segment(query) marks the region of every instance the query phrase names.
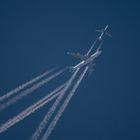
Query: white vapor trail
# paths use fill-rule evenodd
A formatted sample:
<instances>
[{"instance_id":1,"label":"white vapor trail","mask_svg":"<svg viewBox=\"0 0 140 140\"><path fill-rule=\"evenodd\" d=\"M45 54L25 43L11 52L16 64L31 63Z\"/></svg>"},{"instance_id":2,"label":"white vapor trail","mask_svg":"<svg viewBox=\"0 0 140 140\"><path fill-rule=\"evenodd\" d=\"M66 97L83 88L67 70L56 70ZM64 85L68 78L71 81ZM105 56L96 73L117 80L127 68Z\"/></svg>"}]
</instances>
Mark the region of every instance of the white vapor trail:
<instances>
[{"instance_id":1,"label":"white vapor trail","mask_svg":"<svg viewBox=\"0 0 140 140\"><path fill-rule=\"evenodd\" d=\"M60 103L63 98L63 97L65 94L67 90L68 90L76 76L79 70L78 68L67 82L65 86L62 90L60 95L58 97L53 105L45 116L43 120L41 122L39 126L36 130L32 136L30 140L38 140L38 139L40 136L43 130L46 126L48 122L54 113L56 109Z\"/></svg>"},{"instance_id":2,"label":"white vapor trail","mask_svg":"<svg viewBox=\"0 0 140 140\"><path fill-rule=\"evenodd\" d=\"M89 55L96 44L98 39L98 37L93 43L87 53L87 55Z\"/></svg>"},{"instance_id":3,"label":"white vapor trail","mask_svg":"<svg viewBox=\"0 0 140 140\"><path fill-rule=\"evenodd\" d=\"M55 70L56 69L52 69L48 71L46 71L46 72L42 74L27 82L19 86L11 91L0 97L0 102L4 100L17 93L24 89L28 86L29 86L39 80L47 75Z\"/></svg>"},{"instance_id":4,"label":"white vapor trail","mask_svg":"<svg viewBox=\"0 0 140 140\"><path fill-rule=\"evenodd\" d=\"M70 101L79 85L80 84L88 69L88 66L87 66L80 76L79 78L72 89L62 105L59 110L52 122L50 124L44 135L41 140L48 140L48 138L53 130L55 126L65 110Z\"/></svg>"},{"instance_id":5,"label":"white vapor trail","mask_svg":"<svg viewBox=\"0 0 140 140\"><path fill-rule=\"evenodd\" d=\"M24 97L31 93L37 89L41 87L45 84L49 82L49 81L53 79L65 71L65 69L61 70L52 75L38 83L32 86L31 88L27 89L16 96L12 98L8 99L10 100L0 105L0 111L1 111L7 107L13 104Z\"/></svg>"},{"instance_id":6,"label":"white vapor trail","mask_svg":"<svg viewBox=\"0 0 140 140\"><path fill-rule=\"evenodd\" d=\"M34 103L34 104L23 111L16 116L11 119L10 118L7 122L0 126L0 133L4 132L5 131L9 128L22 120L28 116L33 113L37 110L44 106L45 105L56 97L61 93L60 91L63 87L64 89L64 87L66 83L64 83L64 84L60 86L54 90L49 94L43 98L38 101L39 102Z\"/></svg>"}]
</instances>

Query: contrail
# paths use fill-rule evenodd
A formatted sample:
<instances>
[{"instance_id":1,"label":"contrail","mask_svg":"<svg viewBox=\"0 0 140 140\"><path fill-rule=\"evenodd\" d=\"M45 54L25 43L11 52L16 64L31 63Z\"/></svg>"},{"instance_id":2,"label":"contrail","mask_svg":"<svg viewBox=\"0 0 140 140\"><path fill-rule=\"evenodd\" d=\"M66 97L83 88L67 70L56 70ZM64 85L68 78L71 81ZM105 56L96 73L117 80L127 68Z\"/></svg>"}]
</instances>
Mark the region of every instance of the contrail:
<instances>
[{"instance_id":1,"label":"contrail","mask_svg":"<svg viewBox=\"0 0 140 140\"><path fill-rule=\"evenodd\" d=\"M29 86L33 84L42 78L46 76L50 73L54 71L55 69L56 68L52 69L48 71L46 71L46 72L42 74L27 82L19 86L13 90L0 97L0 102L4 100L17 93Z\"/></svg>"},{"instance_id":2,"label":"contrail","mask_svg":"<svg viewBox=\"0 0 140 140\"><path fill-rule=\"evenodd\" d=\"M60 86L54 90L49 94L43 98L38 101L39 102L34 103L34 104L23 111L16 116L9 120L7 122L0 126L0 133L4 132L5 131L9 128L22 120L28 116L33 113L37 110L44 106L45 105L56 97L61 93L60 91L66 84L65 82L64 84Z\"/></svg>"},{"instance_id":3,"label":"contrail","mask_svg":"<svg viewBox=\"0 0 140 140\"><path fill-rule=\"evenodd\" d=\"M91 46L87 53L87 55L89 55L96 44L98 39L96 39Z\"/></svg>"},{"instance_id":4,"label":"contrail","mask_svg":"<svg viewBox=\"0 0 140 140\"><path fill-rule=\"evenodd\" d=\"M41 140L48 140L48 138L53 130L55 126L65 110L70 101L79 85L80 84L88 69L88 66L87 66L80 76L78 80L67 97L61 107L53 120L50 124L47 130Z\"/></svg>"},{"instance_id":5,"label":"contrail","mask_svg":"<svg viewBox=\"0 0 140 140\"><path fill-rule=\"evenodd\" d=\"M36 84L31 87L32 88L27 89L16 96L11 99L10 98L8 102L7 100L7 102L0 105L0 111L1 111L7 107L13 104L24 97L31 93L37 89L41 87L45 84L59 75L65 71L65 69L64 69L62 70L61 70L57 72L49 77Z\"/></svg>"},{"instance_id":6,"label":"contrail","mask_svg":"<svg viewBox=\"0 0 140 140\"><path fill-rule=\"evenodd\" d=\"M66 85L61 92L61 93L58 98L57 98L55 102L48 112L45 116L43 120L41 122L39 126L32 136L30 140L37 140L40 136L43 130L46 126L48 122L54 113L59 104L63 98L63 97L65 94L67 90L68 90L76 76L79 70L78 68L71 77L66 84Z\"/></svg>"},{"instance_id":7,"label":"contrail","mask_svg":"<svg viewBox=\"0 0 140 140\"><path fill-rule=\"evenodd\" d=\"M97 42L98 40L99 42L98 37L93 43L88 51L86 55L89 55L90 54L92 50L95 46ZM99 48L102 46L103 42L103 41L102 39L98 47Z\"/></svg>"}]
</instances>

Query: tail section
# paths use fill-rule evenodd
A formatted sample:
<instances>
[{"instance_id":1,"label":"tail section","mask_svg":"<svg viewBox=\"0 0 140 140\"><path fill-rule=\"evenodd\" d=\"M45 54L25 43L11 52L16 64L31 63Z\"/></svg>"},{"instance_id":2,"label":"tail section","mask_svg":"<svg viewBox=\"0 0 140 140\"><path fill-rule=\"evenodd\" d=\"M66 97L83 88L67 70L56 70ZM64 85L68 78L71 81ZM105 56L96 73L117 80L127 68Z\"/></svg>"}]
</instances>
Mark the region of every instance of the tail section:
<instances>
[{"instance_id":1,"label":"tail section","mask_svg":"<svg viewBox=\"0 0 140 140\"><path fill-rule=\"evenodd\" d=\"M103 33L105 31L102 29L100 30L95 30L95 32L99 33Z\"/></svg>"},{"instance_id":2,"label":"tail section","mask_svg":"<svg viewBox=\"0 0 140 140\"><path fill-rule=\"evenodd\" d=\"M112 35L108 32L106 30L105 34L109 37L112 38Z\"/></svg>"},{"instance_id":3,"label":"tail section","mask_svg":"<svg viewBox=\"0 0 140 140\"><path fill-rule=\"evenodd\" d=\"M99 40L102 40L102 37L105 35L109 36L107 37L112 37L112 36L108 31L107 33L108 26L108 24L104 29L98 30L95 31L99 33L100 33Z\"/></svg>"}]
</instances>

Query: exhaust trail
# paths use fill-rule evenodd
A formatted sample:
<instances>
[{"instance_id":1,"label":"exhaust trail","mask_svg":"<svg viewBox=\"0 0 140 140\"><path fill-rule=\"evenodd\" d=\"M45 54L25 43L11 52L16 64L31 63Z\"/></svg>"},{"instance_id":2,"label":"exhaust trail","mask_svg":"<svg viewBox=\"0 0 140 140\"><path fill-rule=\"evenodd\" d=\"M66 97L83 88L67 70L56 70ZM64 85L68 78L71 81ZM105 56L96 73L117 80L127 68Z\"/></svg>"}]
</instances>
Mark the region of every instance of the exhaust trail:
<instances>
[{"instance_id":1,"label":"exhaust trail","mask_svg":"<svg viewBox=\"0 0 140 140\"><path fill-rule=\"evenodd\" d=\"M8 99L10 100L0 105L0 111L1 111L9 106L13 104L24 97L36 90L41 87L45 84L52 80L53 79L61 74L66 70L64 69L63 69L59 71L45 79L38 83L32 86L31 88L27 89L16 96L12 98Z\"/></svg>"},{"instance_id":2,"label":"exhaust trail","mask_svg":"<svg viewBox=\"0 0 140 140\"><path fill-rule=\"evenodd\" d=\"M60 95L61 92L60 91L63 87L64 89L64 87L66 83L64 83L64 84L60 86L54 90L49 94L43 98L38 101L39 102L34 103L34 104L23 111L16 116L11 119L10 118L7 122L0 126L0 133L4 132L5 131L9 128L22 120L36 111L42 107L55 98L59 95Z\"/></svg>"},{"instance_id":3,"label":"exhaust trail","mask_svg":"<svg viewBox=\"0 0 140 140\"><path fill-rule=\"evenodd\" d=\"M102 48L101 47L103 43L103 40L100 41L98 37L93 43L88 51L86 55L89 55L95 46L98 41L100 42L98 48Z\"/></svg>"},{"instance_id":4,"label":"exhaust trail","mask_svg":"<svg viewBox=\"0 0 140 140\"><path fill-rule=\"evenodd\" d=\"M46 71L46 72L42 74L27 82L19 86L11 91L0 97L0 102L1 102L6 99L15 94L21 91L22 90L23 90L27 87L33 84L42 78L46 76L55 70L57 68L53 68L55 69L52 69L48 71Z\"/></svg>"},{"instance_id":5,"label":"exhaust trail","mask_svg":"<svg viewBox=\"0 0 140 140\"><path fill-rule=\"evenodd\" d=\"M52 122L50 124L47 130L41 140L48 140L48 138L55 127L58 121L62 115L70 101L79 85L80 84L88 69L88 66L87 66L80 76L76 83L72 89L62 105L59 110Z\"/></svg>"},{"instance_id":6,"label":"exhaust trail","mask_svg":"<svg viewBox=\"0 0 140 140\"><path fill-rule=\"evenodd\" d=\"M98 37L93 43L87 53L87 55L89 55L96 44L98 40Z\"/></svg>"},{"instance_id":7,"label":"exhaust trail","mask_svg":"<svg viewBox=\"0 0 140 140\"><path fill-rule=\"evenodd\" d=\"M48 122L54 113L60 103L63 98L63 97L65 94L67 90L68 90L76 76L79 70L78 68L67 82L64 88L62 89L61 93L56 100L48 112L45 116L43 120L41 122L39 126L36 130L32 136L30 140L38 140L42 132L46 126Z\"/></svg>"}]
</instances>

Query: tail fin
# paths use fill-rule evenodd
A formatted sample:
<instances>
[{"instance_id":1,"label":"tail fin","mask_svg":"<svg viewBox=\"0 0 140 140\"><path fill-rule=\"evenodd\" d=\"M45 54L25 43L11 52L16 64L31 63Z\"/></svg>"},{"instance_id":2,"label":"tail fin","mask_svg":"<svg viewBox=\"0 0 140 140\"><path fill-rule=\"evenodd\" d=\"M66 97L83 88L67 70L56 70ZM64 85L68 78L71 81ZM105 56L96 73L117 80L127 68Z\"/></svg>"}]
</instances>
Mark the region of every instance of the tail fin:
<instances>
[{"instance_id":1,"label":"tail fin","mask_svg":"<svg viewBox=\"0 0 140 140\"><path fill-rule=\"evenodd\" d=\"M107 35L108 37L112 37L112 35L111 34L107 32L107 30L109 26L107 25L104 29L98 30L96 30L96 32L101 33L101 37L103 36L103 34ZM100 38L100 39L101 39L101 38Z\"/></svg>"}]
</instances>

